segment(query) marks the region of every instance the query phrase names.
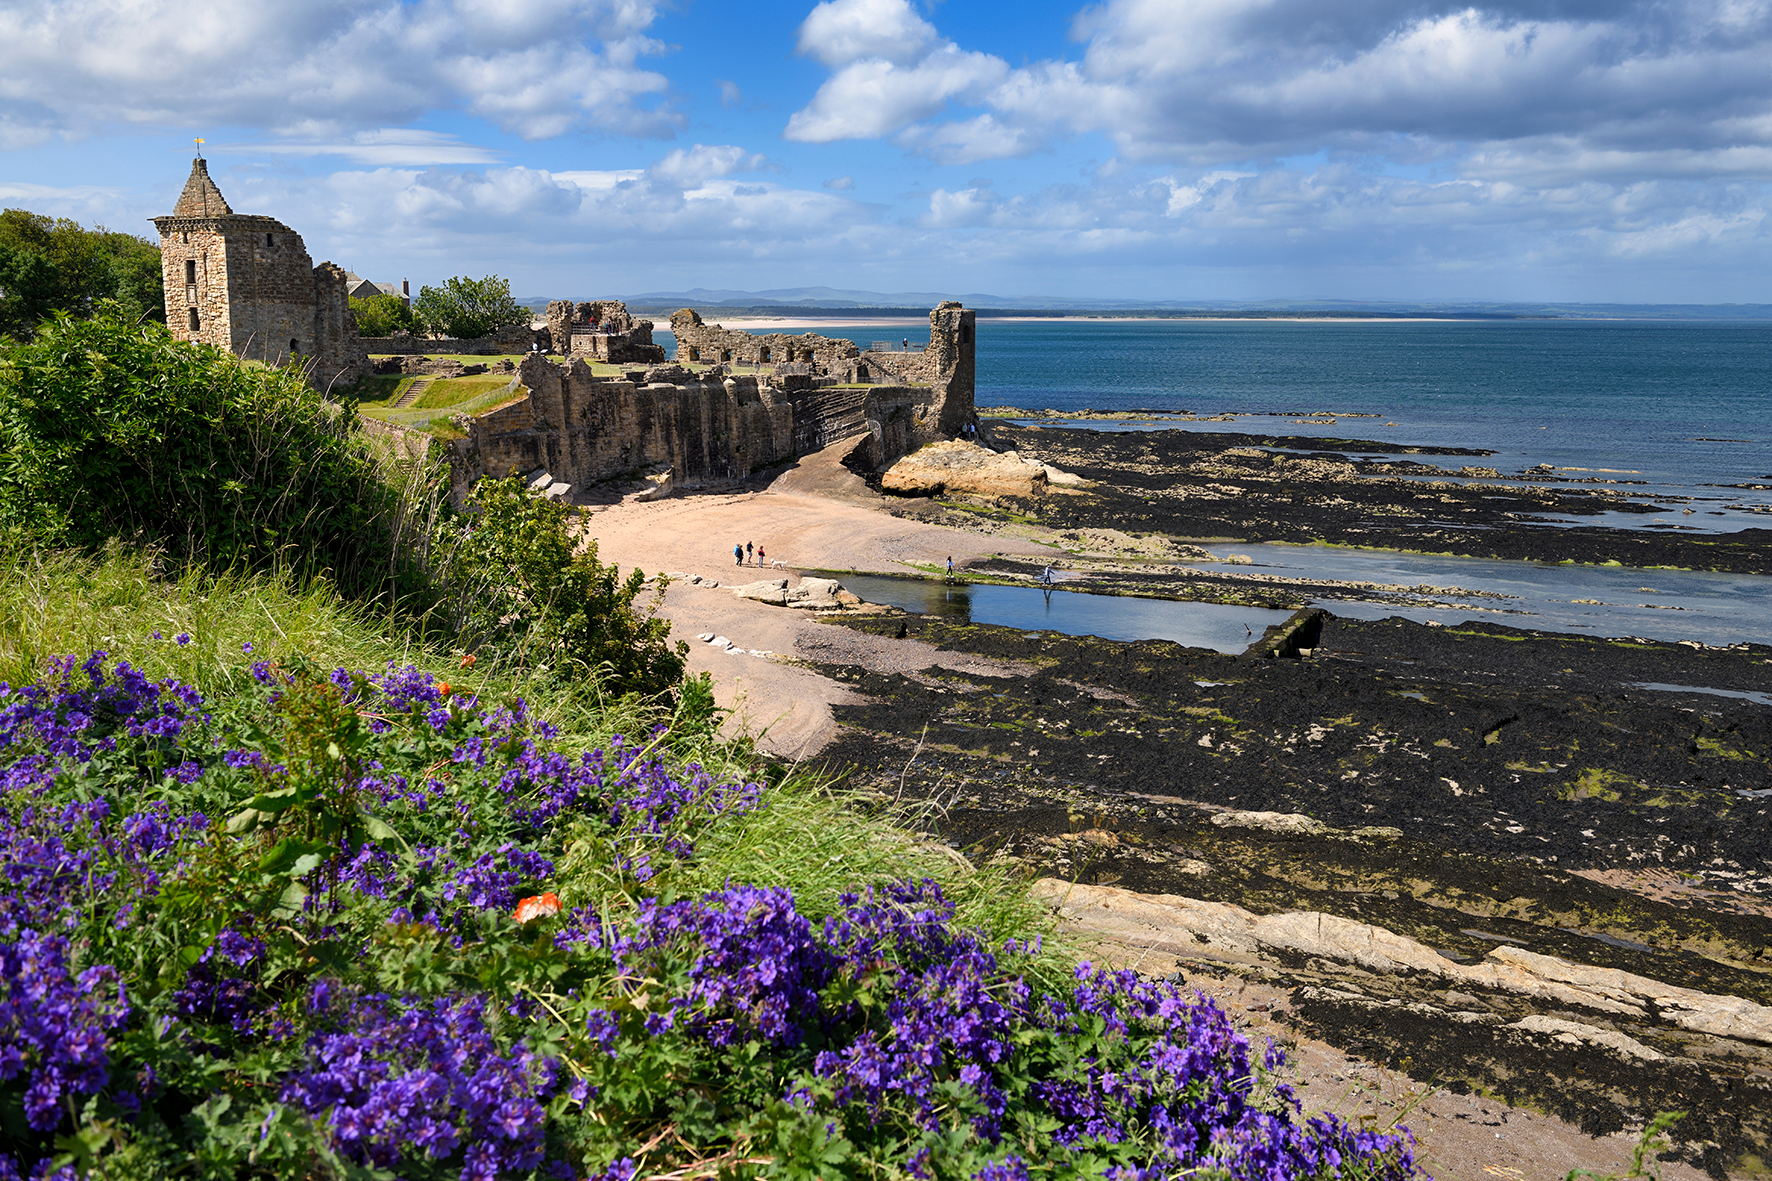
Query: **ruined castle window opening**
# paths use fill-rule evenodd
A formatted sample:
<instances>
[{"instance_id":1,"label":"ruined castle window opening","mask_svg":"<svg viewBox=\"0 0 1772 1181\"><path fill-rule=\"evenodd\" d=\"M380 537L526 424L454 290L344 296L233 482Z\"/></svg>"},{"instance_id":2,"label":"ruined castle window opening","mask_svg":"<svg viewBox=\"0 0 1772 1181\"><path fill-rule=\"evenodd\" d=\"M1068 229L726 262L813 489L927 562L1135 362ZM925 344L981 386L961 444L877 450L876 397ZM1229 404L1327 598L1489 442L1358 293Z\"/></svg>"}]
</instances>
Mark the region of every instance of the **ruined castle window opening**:
<instances>
[{"instance_id":1,"label":"ruined castle window opening","mask_svg":"<svg viewBox=\"0 0 1772 1181\"><path fill-rule=\"evenodd\" d=\"M973 328L971 324L962 323L960 330L960 341L963 345L972 343L972 336Z\"/></svg>"},{"instance_id":2,"label":"ruined castle window opening","mask_svg":"<svg viewBox=\"0 0 1772 1181\"><path fill-rule=\"evenodd\" d=\"M181 231L181 243L188 243L190 239L189 235L189 231Z\"/></svg>"},{"instance_id":3,"label":"ruined castle window opening","mask_svg":"<svg viewBox=\"0 0 1772 1181\"><path fill-rule=\"evenodd\" d=\"M289 343L289 352L292 357L300 355L299 343L297 339L292 338Z\"/></svg>"},{"instance_id":4,"label":"ruined castle window opening","mask_svg":"<svg viewBox=\"0 0 1772 1181\"><path fill-rule=\"evenodd\" d=\"M266 247L274 247L275 244L274 235L270 233L267 233L265 243Z\"/></svg>"},{"instance_id":5,"label":"ruined castle window opening","mask_svg":"<svg viewBox=\"0 0 1772 1181\"><path fill-rule=\"evenodd\" d=\"M761 348L760 353L760 363L769 363L771 359L771 349L766 346Z\"/></svg>"},{"instance_id":6,"label":"ruined castle window opening","mask_svg":"<svg viewBox=\"0 0 1772 1181\"><path fill-rule=\"evenodd\" d=\"M698 347L691 346L689 349L689 360L692 362L698 362L701 360L700 351Z\"/></svg>"},{"instance_id":7,"label":"ruined castle window opening","mask_svg":"<svg viewBox=\"0 0 1772 1181\"><path fill-rule=\"evenodd\" d=\"M190 332L195 333L200 331L200 322L199 313L197 309L193 307L188 310L188 328Z\"/></svg>"},{"instance_id":8,"label":"ruined castle window opening","mask_svg":"<svg viewBox=\"0 0 1772 1181\"><path fill-rule=\"evenodd\" d=\"M720 362L731 362L733 358L732 349L722 349L720 355Z\"/></svg>"}]
</instances>

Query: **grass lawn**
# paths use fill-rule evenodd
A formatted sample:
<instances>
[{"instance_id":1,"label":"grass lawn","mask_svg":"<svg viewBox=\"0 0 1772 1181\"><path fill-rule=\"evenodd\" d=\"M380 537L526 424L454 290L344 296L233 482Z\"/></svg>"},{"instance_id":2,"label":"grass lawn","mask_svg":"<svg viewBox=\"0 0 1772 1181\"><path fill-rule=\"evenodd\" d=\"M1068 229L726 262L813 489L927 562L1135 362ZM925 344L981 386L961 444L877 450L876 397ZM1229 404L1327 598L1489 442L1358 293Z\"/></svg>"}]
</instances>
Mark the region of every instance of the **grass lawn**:
<instances>
[{"instance_id":1,"label":"grass lawn","mask_svg":"<svg viewBox=\"0 0 1772 1181\"><path fill-rule=\"evenodd\" d=\"M461 437L461 432L448 422L449 416L456 413L477 414L505 405L523 396L525 392L521 385L511 390L513 378L507 375L490 374L470 377L433 379L413 405L396 408L395 404L417 378L410 376L382 376L367 378L356 387L362 396L358 409L363 416L401 425L445 439Z\"/></svg>"}]
</instances>

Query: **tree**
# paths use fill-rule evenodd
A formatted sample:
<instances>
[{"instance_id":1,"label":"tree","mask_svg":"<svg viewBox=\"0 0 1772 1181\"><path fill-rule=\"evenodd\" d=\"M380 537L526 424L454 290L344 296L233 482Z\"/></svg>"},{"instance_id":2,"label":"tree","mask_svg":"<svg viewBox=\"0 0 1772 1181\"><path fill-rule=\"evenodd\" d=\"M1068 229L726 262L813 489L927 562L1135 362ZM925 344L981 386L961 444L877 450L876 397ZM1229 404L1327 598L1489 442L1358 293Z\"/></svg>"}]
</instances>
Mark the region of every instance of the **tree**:
<instances>
[{"instance_id":1,"label":"tree","mask_svg":"<svg viewBox=\"0 0 1772 1181\"><path fill-rule=\"evenodd\" d=\"M47 285L22 323L7 328L21 336L54 309L82 317L91 315L102 300L114 300L132 317L164 320L160 251L155 244L137 236L108 230L101 226L89 229L68 218L56 218L20 209L0 211L0 260L10 259L11 269L31 266L17 261L19 253L33 255L54 268L52 276L35 267L33 281Z\"/></svg>"},{"instance_id":2,"label":"tree","mask_svg":"<svg viewBox=\"0 0 1772 1181\"><path fill-rule=\"evenodd\" d=\"M413 312L401 298L385 292L364 298L350 298L349 303L360 335L367 337L385 337L402 330L409 332L416 326Z\"/></svg>"},{"instance_id":3,"label":"tree","mask_svg":"<svg viewBox=\"0 0 1772 1181\"><path fill-rule=\"evenodd\" d=\"M61 284L59 269L40 253L0 243L0 336L24 336L51 311Z\"/></svg>"},{"instance_id":4,"label":"tree","mask_svg":"<svg viewBox=\"0 0 1772 1181\"><path fill-rule=\"evenodd\" d=\"M487 337L502 327L530 323L530 312L511 297L508 282L494 275L476 280L462 276L448 279L442 288L422 287L413 307L413 314L430 334L460 338Z\"/></svg>"}]
</instances>

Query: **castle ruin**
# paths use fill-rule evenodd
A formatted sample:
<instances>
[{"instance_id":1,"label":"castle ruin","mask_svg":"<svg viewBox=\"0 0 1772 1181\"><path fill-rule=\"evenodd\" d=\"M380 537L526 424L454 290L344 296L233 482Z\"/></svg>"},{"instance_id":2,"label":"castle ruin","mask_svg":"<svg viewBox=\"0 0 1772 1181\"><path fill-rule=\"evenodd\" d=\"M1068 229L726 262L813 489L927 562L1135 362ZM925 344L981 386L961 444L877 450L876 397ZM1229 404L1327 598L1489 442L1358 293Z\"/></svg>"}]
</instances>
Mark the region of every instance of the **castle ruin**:
<instances>
[{"instance_id":1,"label":"castle ruin","mask_svg":"<svg viewBox=\"0 0 1772 1181\"><path fill-rule=\"evenodd\" d=\"M348 303L346 271L330 262L314 266L298 233L271 217L234 213L209 175L206 160L198 157L172 214L153 219L160 236L165 304L168 325L178 339L214 345L238 355L276 365L299 364L318 388L352 384L369 369Z\"/></svg>"},{"instance_id":2,"label":"castle ruin","mask_svg":"<svg viewBox=\"0 0 1772 1181\"><path fill-rule=\"evenodd\" d=\"M652 339L653 321L635 318L620 301L550 302L545 339L524 326L477 341L361 340L347 301L347 272L329 262L314 267L299 235L272 217L234 214L198 157L172 214L154 219L160 234L168 325L180 340L210 344L250 359L301 366L318 388L349 385L373 370L364 345L399 356L381 363L391 371L430 372L418 350L526 354L504 405L452 420L463 436L448 444L457 498L479 475L545 472L576 487L667 468L678 487L737 479L840 442L853 443L852 456L864 467L881 468L927 443L958 436L973 421L975 314L950 300L931 311L929 344L920 352L868 351L851 341L813 335L754 335L707 323L691 308L674 313L675 365Z\"/></svg>"}]
</instances>

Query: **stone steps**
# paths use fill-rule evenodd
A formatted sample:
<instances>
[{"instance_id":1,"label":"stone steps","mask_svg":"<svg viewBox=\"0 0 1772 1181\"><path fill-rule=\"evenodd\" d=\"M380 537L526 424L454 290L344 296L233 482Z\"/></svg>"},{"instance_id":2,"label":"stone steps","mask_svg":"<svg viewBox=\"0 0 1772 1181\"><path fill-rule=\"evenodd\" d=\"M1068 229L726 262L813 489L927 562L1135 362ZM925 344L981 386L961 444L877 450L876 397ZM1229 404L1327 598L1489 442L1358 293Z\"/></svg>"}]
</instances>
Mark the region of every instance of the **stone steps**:
<instances>
[{"instance_id":1,"label":"stone steps","mask_svg":"<svg viewBox=\"0 0 1772 1181\"><path fill-rule=\"evenodd\" d=\"M393 404L393 408L405 408L414 404L434 379L430 377L420 377L415 379Z\"/></svg>"}]
</instances>

